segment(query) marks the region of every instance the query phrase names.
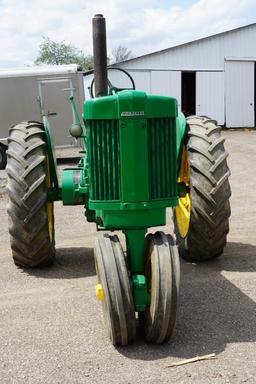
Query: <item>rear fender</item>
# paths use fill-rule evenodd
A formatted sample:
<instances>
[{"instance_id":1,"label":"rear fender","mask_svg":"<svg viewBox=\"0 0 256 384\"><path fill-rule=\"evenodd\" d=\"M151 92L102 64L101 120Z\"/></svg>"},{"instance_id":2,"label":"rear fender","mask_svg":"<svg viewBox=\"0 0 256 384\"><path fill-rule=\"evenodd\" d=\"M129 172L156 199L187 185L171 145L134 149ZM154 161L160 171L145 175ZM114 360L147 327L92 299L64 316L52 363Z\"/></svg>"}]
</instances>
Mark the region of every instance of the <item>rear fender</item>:
<instances>
[{"instance_id":1,"label":"rear fender","mask_svg":"<svg viewBox=\"0 0 256 384\"><path fill-rule=\"evenodd\" d=\"M53 141L52 133L50 125L48 120L46 116L43 116L43 123L46 135L47 152L48 156L48 160L50 175L51 181L53 182L53 186L56 191L59 187L58 183L57 170L57 162L55 152L55 147Z\"/></svg>"}]
</instances>

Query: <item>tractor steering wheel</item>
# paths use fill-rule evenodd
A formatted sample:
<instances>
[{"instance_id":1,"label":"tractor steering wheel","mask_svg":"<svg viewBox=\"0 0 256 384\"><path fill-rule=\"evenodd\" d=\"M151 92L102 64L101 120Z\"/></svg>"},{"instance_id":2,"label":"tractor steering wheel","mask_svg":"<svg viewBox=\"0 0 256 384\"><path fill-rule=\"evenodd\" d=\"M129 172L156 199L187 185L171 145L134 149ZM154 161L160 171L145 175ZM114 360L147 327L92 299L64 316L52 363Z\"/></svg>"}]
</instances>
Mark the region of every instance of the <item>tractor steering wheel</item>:
<instances>
[{"instance_id":1,"label":"tractor steering wheel","mask_svg":"<svg viewBox=\"0 0 256 384\"><path fill-rule=\"evenodd\" d=\"M135 83L132 77L128 72L121 68L113 67L108 67L107 70L117 70L123 72L129 79L132 85L133 86L128 88L126 87L123 88L114 86L108 78L107 80L108 85L109 89L109 95L112 95L123 90L136 90ZM94 77L93 79L90 86L90 92L91 98L93 98L95 97L93 89L94 83L95 82Z\"/></svg>"}]
</instances>

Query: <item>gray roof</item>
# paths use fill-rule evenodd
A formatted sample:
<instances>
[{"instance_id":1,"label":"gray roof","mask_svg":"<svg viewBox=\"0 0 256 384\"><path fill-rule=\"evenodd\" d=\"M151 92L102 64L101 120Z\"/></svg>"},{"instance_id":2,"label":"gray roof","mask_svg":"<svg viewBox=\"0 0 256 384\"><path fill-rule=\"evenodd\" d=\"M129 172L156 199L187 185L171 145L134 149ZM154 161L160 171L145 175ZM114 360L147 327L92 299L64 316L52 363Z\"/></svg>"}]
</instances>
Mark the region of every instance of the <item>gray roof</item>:
<instances>
[{"instance_id":1,"label":"gray roof","mask_svg":"<svg viewBox=\"0 0 256 384\"><path fill-rule=\"evenodd\" d=\"M201 38L197 39L184 43L172 46L172 47L167 48L156 51L142 55L123 61L115 63L114 65L122 63L127 63L138 59L144 57L142 58L146 57L160 53L173 50L174 49L190 45L207 40L212 38L221 36L237 31L248 28L252 26L256 26L256 22L252 23L242 26L226 31L215 34Z\"/></svg>"}]
</instances>

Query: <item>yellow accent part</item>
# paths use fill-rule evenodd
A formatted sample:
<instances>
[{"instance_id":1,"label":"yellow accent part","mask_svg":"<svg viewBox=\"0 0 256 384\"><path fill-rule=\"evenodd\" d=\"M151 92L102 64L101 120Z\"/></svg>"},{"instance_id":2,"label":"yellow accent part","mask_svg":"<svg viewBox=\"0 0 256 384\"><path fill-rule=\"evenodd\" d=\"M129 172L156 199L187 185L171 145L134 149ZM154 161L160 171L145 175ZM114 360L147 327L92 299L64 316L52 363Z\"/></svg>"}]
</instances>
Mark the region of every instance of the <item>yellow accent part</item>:
<instances>
[{"instance_id":1,"label":"yellow accent part","mask_svg":"<svg viewBox=\"0 0 256 384\"><path fill-rule=\"evenodd\" d=\"M175 209L176 219L179 231L181 237L185 238L187 234L189 229L191 209L191 204L190 195L188 192L185 197L179 197L179 205ZM187 150L185 146L183 147L180 170L178 178L178 183L184 183L188 187L190 184L190 179L189 166L187 156Z\"/></svg>"},{"instance_id":2,"label":"yellow accent part","mask_svg":"<svg viewBox=\"0 0 256 384\"><path fill-rule=\"evenodd\" d=\"M54 228L53 219L53 204L52 202L48 202L47 205L47 213L48 229L50 241L51 243L53 240L53 232ZM49 160L47 155L46 158L46 187L50 188L52 185L51 178L50 180L50 175Z\"/></svg>"},{"instance_id":3,"label":"yellow accent part","mask_svg":"<svg viewBox=\"0 0 256 384\"><path fill-rule=\"evenodd\" d=\"M102 285L98 283L95 287L96 295L97 299L100 301L102 301L104 298L104 293Z\"/></svg>"}]
</instances>

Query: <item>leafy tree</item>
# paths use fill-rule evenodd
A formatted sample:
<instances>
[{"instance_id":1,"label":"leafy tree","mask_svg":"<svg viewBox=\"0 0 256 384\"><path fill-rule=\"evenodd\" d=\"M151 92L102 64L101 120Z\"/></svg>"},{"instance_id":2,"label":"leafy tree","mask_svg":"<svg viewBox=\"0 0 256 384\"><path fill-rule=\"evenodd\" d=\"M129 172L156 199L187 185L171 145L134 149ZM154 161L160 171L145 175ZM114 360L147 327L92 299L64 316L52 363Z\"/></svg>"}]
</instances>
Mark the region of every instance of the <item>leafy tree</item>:
<instances>
[{"instance_id":1,"label":"leafy tree","mask_svg":"<svg viewBox=\"0 0 256 384\"><path fill-rule=\"evenodd\" d=\"M112 63L116 63L127 60L133 57L132 52L131 50L130 50L126 47L120 45L113 49L112 52Z\"/></svg>"},{"instance_id":2,"label":"leafy tree","mask_svg":"<svg viewBox=\"0 0 256 384\"><path fill-rule=\"evenodd\" d=\"M55 65L68 64L77 64L81 66L85 70L92 69L93 65L93 57L90 55L85 55L83 51L80 50L71 44L66 44L64 41L60 42L56 42L52 40L51 41L48 37L44 37L42 42L39 47L39 52L38 56L34 62L36 65L47 64Z\"/></svg>"}]
</instances>

